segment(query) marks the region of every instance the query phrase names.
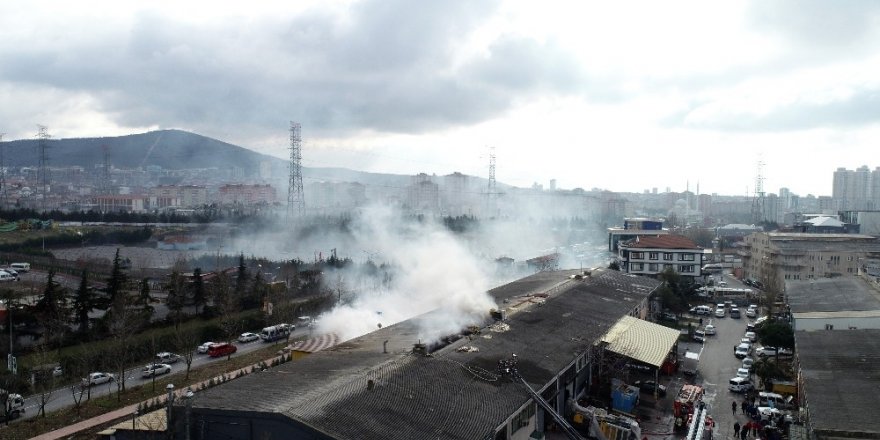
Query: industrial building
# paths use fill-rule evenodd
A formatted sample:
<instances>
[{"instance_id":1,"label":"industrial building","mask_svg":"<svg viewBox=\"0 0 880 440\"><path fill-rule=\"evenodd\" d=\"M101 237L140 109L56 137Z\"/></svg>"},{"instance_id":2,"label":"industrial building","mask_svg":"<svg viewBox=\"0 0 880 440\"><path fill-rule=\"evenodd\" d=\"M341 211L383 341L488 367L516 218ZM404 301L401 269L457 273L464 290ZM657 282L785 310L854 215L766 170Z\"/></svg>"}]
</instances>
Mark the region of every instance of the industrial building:
<instances>
[{"instance_id":1,"label":"industrial building","mask_svg":"<svg viewBox=\"0 0 880 440\"><path fill-rule=\"evenodd\" d=\"M610 270L595 270L584 275L577 271L542 272L489 291L501 308L492 320L488 310L486 321L471 328L467 336L436 341L421 340L424 327L442 315L433 312L384 328L278 366L196 393L189 406L179 405L173 408L171 424L177 438L206 439L469 439L518 439L541 438L554 424L553 412L565 414L594 383L592 354L598 342L625 317L645 317L649 296L660 284L655 280ZM515 368L523 382L506 373ZM653 353L663 349L653 346L644 348ZM645 359L665 358L665 352Z\"/></svg>"},{"instance_id":2,"label":"industrial building","mask_svg":"<svg viewBox=\"0 0 880 440\"><path fill-rule=\"evenodd\" d=\"M786 283L786 292L787 302L792 318L792 327L795 331L873 329L880 329L880 292L875 283L863 277L836 277L809 280L791 281Z\"/></svg>"}]
</instances>

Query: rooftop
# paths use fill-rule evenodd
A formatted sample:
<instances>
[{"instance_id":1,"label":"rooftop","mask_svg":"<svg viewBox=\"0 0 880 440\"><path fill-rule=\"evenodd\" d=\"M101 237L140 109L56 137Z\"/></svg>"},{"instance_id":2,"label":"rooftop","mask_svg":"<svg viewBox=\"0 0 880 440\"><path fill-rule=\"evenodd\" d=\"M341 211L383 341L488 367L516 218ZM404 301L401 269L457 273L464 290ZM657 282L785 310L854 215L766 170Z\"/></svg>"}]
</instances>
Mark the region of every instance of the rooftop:
<instances>
[{"instance_id":1,"label":"rooftop","mask_svg":"<svg viewBox=\"0 0 880 440\"><path fill-rule=\"evenodd\" d=\"M396 324L254 375L247 376L199 393L192 406L202 410L271 413L332 438L349 439L373 438L396 439L431 438L466 439L485 438L494 434L494 429L530 400L523 386L496 374L498 361L518 354L518 371L535 390L540 390L582 355L623 316L631 312L659 285L657 281L609 270L598 270L582 280L571 279L569 272L543 272L490 291L510 312L505 322L482 328L481 334L462 338L428 356L412 354L413 344L418 341L420 324L431 319L433 312ZM382 353L385 340L388 353Z\"/></svg>"},{"instance_id":2,"label":"rooftop","mask_svg":"<svg viewBox=\"0 0 880 440\"><path fill-rule=\"evenodd\" d=\"M670 249L684 249L703 250L694 242L686 237L678 235L655 236L657 237L646 236L642 236L620 245L621 247L632 248Z\"/></svg>"},{"instance_id":3,"label":"rooftop","mask_svg":"<svg viewBox=\"0 0 880 440\"><path fill-rule=\"evenodd\" d=\"M809 415L813 430L822 438L838 436L852 438L880 438L880 420L876 406L876 397L880 384L880 329L860 330L818 331L806 332L800 331L795 333L797 352L804 385L803 390L810 409Z\"/></svg>"},{"instance_id":4,"label":"rooftop","mask_svg":"<svg viewBox=\"0 0 880 440\"><path fill-rule=\"evenodd\" d=\"M810 280L787 281L785 290L791 313L824 312L861 311L880 310L880 293L863 280L857 277L836 277L834 278L821 278Z\"/></svg>"}]
</instances>

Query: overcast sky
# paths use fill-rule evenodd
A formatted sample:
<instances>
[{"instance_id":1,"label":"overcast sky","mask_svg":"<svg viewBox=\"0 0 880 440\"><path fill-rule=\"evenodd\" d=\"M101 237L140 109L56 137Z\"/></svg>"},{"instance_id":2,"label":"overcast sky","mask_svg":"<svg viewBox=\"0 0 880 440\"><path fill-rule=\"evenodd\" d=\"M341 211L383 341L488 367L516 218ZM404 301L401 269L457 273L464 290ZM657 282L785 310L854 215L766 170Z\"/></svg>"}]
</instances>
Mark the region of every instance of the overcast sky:
<instances>
[{"instance_id":1,"label":"overcast sky","mask_svg":"<svg viewBox=\"0 0 880 440\"><path fill-rule=\"evenodd\" d=\"M754 189L757 161L764 161L765 191L786 187L798 194L831 195L832 172L838 167L880 166L880 2L852 0L818 1L692 2L450 1L374 0L345 2L11 1L0 3L0 130L7 140L34 137L37 123L47 125L54 138L121 135L163 128L184 129L285 158L289 120L302 123L304 165L345 167L378 172L488 175L488 146L497 149L497 180L522 187L557 179L559 188L604 188L616 191L684 190L688 182L703 193L743 194Z\"/></svg>"}]
</instances>

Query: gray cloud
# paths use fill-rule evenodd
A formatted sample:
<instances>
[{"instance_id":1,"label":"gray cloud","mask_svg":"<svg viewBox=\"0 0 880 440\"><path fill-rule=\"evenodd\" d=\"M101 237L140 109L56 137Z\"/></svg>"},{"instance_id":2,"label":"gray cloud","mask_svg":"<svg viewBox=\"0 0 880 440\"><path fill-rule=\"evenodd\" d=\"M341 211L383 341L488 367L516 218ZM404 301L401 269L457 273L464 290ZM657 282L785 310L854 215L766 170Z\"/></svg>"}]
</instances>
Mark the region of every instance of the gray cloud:
<instances>
[{"instance_id":1,"label":"gray cloud","mask_svg":"<svg viewBox=\"0 0 880 440\"><path fill-rule=\"evenodd\" d=\"M688 112L683 112L672 116L666 121L668 125L681 125L691 128L733 131L768 132L803 130L819 128L848 128L880 122L880 89L861 89L846 99L820 103L796 102L781 106L766 114L742 113L714 113L711 119L696 122L687 120Z\"/></svg>"},{"instance_id":2,"label":"gray cloud","mask_svg":"<svg viewBox=\"0 0 880 440\"><path fill-rule=\"evenodd\" d=\"M793 42L807 45L813 50L826 47L830 48L851 47L876 34L876 26L880 17L880 3L860 0L838 0L834 1L814 0L781 0L772 2L755 1L750 5L749 18L755 28L762 31L781 34Z\"/></svg>"},{"instance_id":3,"label":"gray cloud","mask_svg":"<svg viewBox=\"0 0 880 440\"><path fill-rule=\"evenodd\" d=\"M283 130L288 119L299 120L315 135L343 136L363 129L384 132L417 133L488 120L507 111L516 99L547 91L561 93L579 88L585 76L566 53L551 43L540 44L531 40L507 38L494 42L487 57L453 67L453 55L467 37L496 10L494 4L486 2L415 3L404 1L368 1L354 5L345 18L316 12L294 18L279 17L239 23L187 24L153 13L140 13L126 33L79 41L75 38L58 49L2 48L0 54L6 66L0 73L3 82L87 93L95 99L100 109L121 126L181 127L216 136L230 136L222 130L250 132L255 138Z\"/></svg>"}]
</instances>

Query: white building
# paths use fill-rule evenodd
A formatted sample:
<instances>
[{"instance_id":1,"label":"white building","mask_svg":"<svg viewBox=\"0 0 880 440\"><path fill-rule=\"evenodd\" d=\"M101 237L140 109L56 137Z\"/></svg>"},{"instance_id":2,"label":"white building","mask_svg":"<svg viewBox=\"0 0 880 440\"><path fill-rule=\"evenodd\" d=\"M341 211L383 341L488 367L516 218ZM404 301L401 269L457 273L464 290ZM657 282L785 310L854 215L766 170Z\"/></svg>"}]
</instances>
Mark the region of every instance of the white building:
<instances>
[{"instance_id":1,"label":"white building","mask_svg":"<svg viewBox=\"0 0 880 440\"><path fill-rule=\"evenodd\" d=\"M686 237L675 235L665 235L661 236L639 236L629 241L618 243L618 262L623 272L641 275L656 275L670 268L684 276L698 277L702 276L703 255L705 250Z\"/></svg>"}]
</instances>

